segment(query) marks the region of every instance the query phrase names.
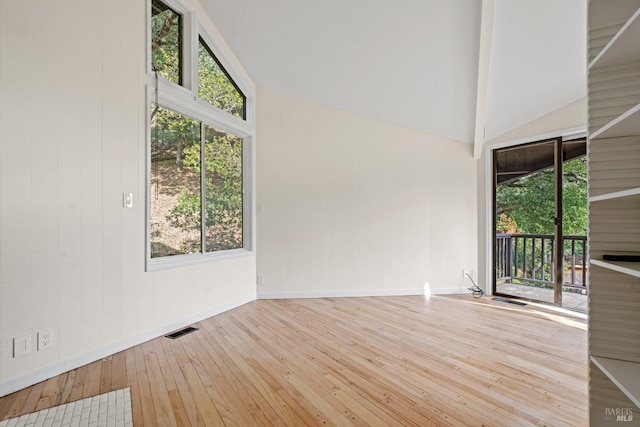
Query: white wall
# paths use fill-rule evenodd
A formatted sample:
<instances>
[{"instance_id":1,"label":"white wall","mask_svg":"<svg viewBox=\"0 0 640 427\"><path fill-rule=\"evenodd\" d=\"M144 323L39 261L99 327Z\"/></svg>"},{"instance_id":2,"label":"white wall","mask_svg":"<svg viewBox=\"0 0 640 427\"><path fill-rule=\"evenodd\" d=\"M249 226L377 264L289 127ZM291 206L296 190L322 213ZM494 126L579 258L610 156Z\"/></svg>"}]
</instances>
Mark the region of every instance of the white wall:
<instances>
[{"instance_id":1,"label":"white wall","mask_svg":"<svg viewBox=\"0 0 640 427\"><path fill-rule=\"evenodd\" d=\"M585 97L546 114L494 138L485 142L486 146L498 145L502 143L510 143L534 139L538 137L542 138L546 135L555 136L564 132L573 130L578 131L586 131L588 118L587 109L587 98Z\"/></svg>"},{"instance_id":2,"label":"white wall","mask_svg":"<svg viewBox=\"0 0 640 427\"><path fill-rule=\"evenodd\" d=\"M258 93L258 140L257 156L258 203L264 211L258 213L258 274L264 278L264 284L258 286L258 296L263 298L326 295L375 295L420 293L427 282L432 292L449 293L465 289L471 284L463 279L463 269L477 269L477 230L476 163L472 157L471 146L377 120L261 89Z\"/></svg>"},{"instance_id":3,"label":"white wall","mask_svg":"<svg viewBox=\"0 0 640 427\"><path fill-rule=\"evenodd\" d=\"M255 255L145 274L145 77L146 1L61 0L53 2L30 0L1 0L0 11L0 395L103 356L201 318L255 299ZM32 344L31 354L12 358L12 338L28 334ZM44 351L36 351L36 332L52 327L55 346ZM122 192L134 192L135 208L122 209Z\"/></svg>"}]
</instances>

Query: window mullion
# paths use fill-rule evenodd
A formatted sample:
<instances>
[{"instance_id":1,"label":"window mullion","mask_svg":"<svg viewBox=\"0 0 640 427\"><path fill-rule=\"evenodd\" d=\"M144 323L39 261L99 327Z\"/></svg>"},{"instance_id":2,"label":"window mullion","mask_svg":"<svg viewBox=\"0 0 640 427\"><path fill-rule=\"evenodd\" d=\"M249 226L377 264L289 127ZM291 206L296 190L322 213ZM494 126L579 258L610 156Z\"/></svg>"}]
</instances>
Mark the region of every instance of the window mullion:
<instances>
[{"instance_id":1,"label":"window mullion","mask_svg":"<svg viewBox=\"0 0 640 427\"><path fill-rule=\"evenodd\" d=\"M198 89L198 42L199 26L196 13L194 12L185 13L185 27L183 33L183 52L184 56L183 60L184 68L183 73L184 87L190 90L194 97L194 99L197 95Z\"/></svg>"}]
</instances>

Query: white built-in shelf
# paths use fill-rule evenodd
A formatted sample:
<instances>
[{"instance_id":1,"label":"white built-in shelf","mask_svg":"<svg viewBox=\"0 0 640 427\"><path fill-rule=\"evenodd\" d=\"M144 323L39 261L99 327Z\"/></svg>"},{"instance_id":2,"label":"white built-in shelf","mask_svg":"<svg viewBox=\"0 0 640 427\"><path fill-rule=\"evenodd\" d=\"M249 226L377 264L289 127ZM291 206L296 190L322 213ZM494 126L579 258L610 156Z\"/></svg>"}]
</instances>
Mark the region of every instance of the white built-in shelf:
<instances>
[{"instance_id":1,"label":"white built-in shelf","mask_svg":"<svg viewBox=\"0 0 640 427\"><path fill-rule=\"evenodd\" d=\"M608 261L597 259L590 259L590 264L598 266L604 268L631 276L640 278L640 262L628 262L612 261Z\"/></svg>"},{"instance_id":2,"label":"white built-in shelf","mask_svg":"<svg viewBox=\"0 0 640 427\"><path fill-rule=\"evenodd\" d=\"M591 62L588 67L591 71L603 67L640 61L640 49L638 49L638 40L640 40L640 7L635 12L610 41Z\"/></svg>"},{"instance_id":3,"label":"white built-in shelf","mask_svg":"<svg viewBox=\"0 0 640 427\"><path fill-rule=\"evenodd\" d=\"M591 360L618 388L640 409L640 363L620 360L601 357L591 356Z\"/></svg>"},{"instance_id":4,"label":"white built-in shelf","mask_svg":"<svg viewBox=\"0 0 640 427\"><path fill-rule=\"evenodd\" d=\"M589 202L595 202L611 200L629 197L636 196L640 195L640 187L636 187L638 188L633 188L625 190L589 197Z\"/></svg>"},{"instance_id":5,"label":"white built-in shelf","mask_svg":"<svg viewBox=\"0 0 640 427\"><path fill-rule=\"evenodd\" d=\"M637 104L624 113L614 119L605 125L593 132L590 136L591 139L602 138L610 138L636 135L640 134L640 104ZM640 52L640 48L638 48L638 52Z\"/></svg>"}]
</instances>

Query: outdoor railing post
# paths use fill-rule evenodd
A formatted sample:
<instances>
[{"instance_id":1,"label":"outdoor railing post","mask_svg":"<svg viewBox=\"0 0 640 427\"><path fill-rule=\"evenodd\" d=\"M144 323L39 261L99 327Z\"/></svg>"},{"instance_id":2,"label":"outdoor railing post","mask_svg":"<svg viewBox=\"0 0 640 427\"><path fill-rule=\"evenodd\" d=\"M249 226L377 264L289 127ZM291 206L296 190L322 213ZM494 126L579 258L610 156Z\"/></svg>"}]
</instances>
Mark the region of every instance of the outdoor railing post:
<instances>
[{"instance_id":1,"label":"outdoor railing post","mask_svg":"<svg viewBox=\"0 0 640 427\"><path fill-rule=\"evenodd\" d=\"M508 277L508 282L511 283L513 275L512 266L513 258L512 260L513 254L513 250L512 246L513 236L509 235L506 246L507 247L506 262L505 272L507 277Z\"/></svg>"},{"instance_id":2,"label":"outdoor railing post","mask_svg":"<svg viewBox=\"0 0 640 427\"><path fill-rule=\"evenodd\" d=\"M575 286L575 260L576 262L575 253L575 246L576 240L572 238L572 243L571 252L572 250L571 257L571 284Z\"/></svg>"},{"instance_id":3,"label":"outdoor railing post","mask_svg":"<svg viewBox=\"0 0 640 427\"><path fill-rule=\"evenodd\" d=\"M532 279L536 279L536 251L536 237L532 237L532 252L531 256L532 260L531 273L531 277Z\"/></svg>"}]
</instances>

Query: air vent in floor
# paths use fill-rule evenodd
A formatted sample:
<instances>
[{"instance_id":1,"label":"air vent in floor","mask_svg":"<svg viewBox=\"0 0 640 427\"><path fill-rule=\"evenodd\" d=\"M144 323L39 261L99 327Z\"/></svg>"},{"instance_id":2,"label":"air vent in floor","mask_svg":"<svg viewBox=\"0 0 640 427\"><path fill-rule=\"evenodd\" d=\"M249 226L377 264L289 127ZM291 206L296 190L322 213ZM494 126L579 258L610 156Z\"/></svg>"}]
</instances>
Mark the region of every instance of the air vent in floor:
<instances>
[{"instance_id":1,"label":"air vent in floor","mask_svg":"<svg viewBox=\"0 0 640 427\"><path fill-rule=\"evenodd\" d=\"M177 331L167 335L165 337L172 339L176 339L187 334L195 331L199 329L198 328L192 327L187 327L185 328Z\"/></svg>"}]
</instances>

